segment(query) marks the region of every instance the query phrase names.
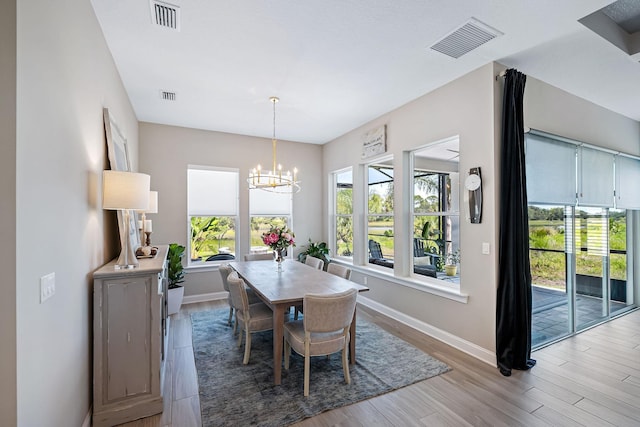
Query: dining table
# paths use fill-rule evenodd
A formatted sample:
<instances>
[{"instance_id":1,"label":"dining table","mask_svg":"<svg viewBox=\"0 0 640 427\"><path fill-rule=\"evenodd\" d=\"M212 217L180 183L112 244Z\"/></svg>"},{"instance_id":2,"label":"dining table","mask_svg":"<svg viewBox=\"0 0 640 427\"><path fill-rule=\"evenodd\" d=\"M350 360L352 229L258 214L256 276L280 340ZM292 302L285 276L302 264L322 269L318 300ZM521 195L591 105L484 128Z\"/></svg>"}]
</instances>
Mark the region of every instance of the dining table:
<instances>
[{"instance_id":1,"label":"dining table","mask_svg":"<svg viewBox=\"0 0 640 427\"><path fill-rule=\"evenodd\" d=\"M281 385L283 345L285 314L293 306L302 306L305 294L327 294L338 293L354 288L360 292L369 291L368 287L312 267L300 262L289 259L282 263L282 272L278 271L277 263L270 260L247 261L243 262L235 261L228 263L245 282L273 312L273 369L275 385ZM356 317L355 310L350 328L349 360L352 365L356 362Z\"/></svg>"}]
</instances>

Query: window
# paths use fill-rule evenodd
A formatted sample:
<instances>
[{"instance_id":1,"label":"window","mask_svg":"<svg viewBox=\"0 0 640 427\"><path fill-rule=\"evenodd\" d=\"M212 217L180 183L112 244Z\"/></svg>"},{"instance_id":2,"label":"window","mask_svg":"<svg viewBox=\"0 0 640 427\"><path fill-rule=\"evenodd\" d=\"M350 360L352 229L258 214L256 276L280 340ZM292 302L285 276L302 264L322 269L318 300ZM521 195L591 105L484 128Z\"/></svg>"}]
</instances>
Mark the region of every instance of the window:
<instances>
[{"instance_id":1,"label":"window","mask_svg":"<svg viewBox=\"0 0 640 427\"><path fill-rule=\"evenodd\" d=\"M293 228L291 221L292 202L291 194L270 192L261 190L254 189L249 192L250 202L250 249L251 253L257 253L271 251L268 247L264 245L262 238L262 234L273 227L288 228Z\"/></svg>"},{"instance_id":2,"label":"window","mask_svg":"<svg viewBox=\"0 0 640 427\"><path fill-rule=\"evenodd\" d=\"M418 275L434 277L458 283L459 269L450 277L444 273L448 255L458 253L460 228L459 209L459 183L458 160L459 141L456 137L431 144L413 152L413 205L410 209L413 213L413 243L410 257L413 261L413 272Z\"/></svg>"},{"instance_id":3,"label":"window","mask_svg":"<svg viewBox=\"0 0 640 427\"><path fill-rule=\"evenodd\" d=\"M238 212L238 201L239 175L238 170L214 168L199 166L189 166L187 181L188 205L189 257L188 265L202 265L206 262L227 260L235 257L237 244L236 235Z\"/></svg>"},{"instance_id":4,"label":"window","mask_svg":"<svg viewBox=\"0 0 640 427\"><path fill-rule=\"evenodd\" d=\"M367 166L368 202L367 231L369 254L369 262L374 264L392 268L394 256L394 187L393 166L386 164L376 164Z\"/></svg>"},{"instance_id":5,"label":"window","mask_svg":"<svg viewBox=\"0 0 640 427\"><path fill-rule=\"evenodd\" d=\"M633 250L633 240L628 240L633 209L640 210L640 198L637 194L637 180L640 175L640 161L636 158L537 131L532 131L525 135L527 155L527 177L530 259L533 297L532 344L534 348L602 322L613 316L634 307L637 302L637 291L634 287L633 269L627 257L628 252Z\"/></svg>"},{"instance_id":6,"label":"window","mask_svg":"<svg viewBox=\"0 0 640 427\"><path fill-rule=\"evenodd\" d=\"M334 229L333 242L331 242L335 250L334 255L340 257L352 257L353 247L353 190L352 168L331 174L333 179L334 219L333 227Z\"/></svg>"}]
</instances>

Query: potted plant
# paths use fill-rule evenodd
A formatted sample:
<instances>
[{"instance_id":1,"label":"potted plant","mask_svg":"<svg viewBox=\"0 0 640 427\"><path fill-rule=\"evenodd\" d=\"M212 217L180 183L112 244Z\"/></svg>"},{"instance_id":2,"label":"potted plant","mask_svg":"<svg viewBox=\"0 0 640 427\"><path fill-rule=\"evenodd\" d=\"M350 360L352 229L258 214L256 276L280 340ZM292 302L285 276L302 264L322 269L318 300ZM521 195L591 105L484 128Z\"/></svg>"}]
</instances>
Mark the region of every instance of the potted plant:
<instances>
[{"instance_id":1,"label":"potted plant","mask_svg":"<svg viewBox=\"0 0 640 427\"><path fill-rule=\"evenodd\" d=\"M309 238L309 243L306 250L302 252L298 255L298 260L304 263L307 256L318 258L324 261L324 269L326 270L330 261L330 259L328 255L330 251L325 242L321 242L315 243Z\"/></svg>"},{"instance_id":2,"label":"potted plant","mask_svg":"<svg viewBox=\"0 0 640 427\"><path fill-rule=\"evenodd\" d=\"M169 244L168 257L168 314L171 315L179 312L184 295L184 287L179 284L184 282L184 268L182 264L182 258L185 252L186 247L175 243Z\"/></svg>"},{"instance_id":3,"label":"potted plant","mask_svg":"<svg viewBox=\"0 0 640 427\"><path fill-rule=\"evenodd\" d=\"M455 251L447 253L445 257L445 274L448 276L455 276L457 272L457 265L460 261L460 253L459 249L455 250Z\"/></svg>"}]
</instances>

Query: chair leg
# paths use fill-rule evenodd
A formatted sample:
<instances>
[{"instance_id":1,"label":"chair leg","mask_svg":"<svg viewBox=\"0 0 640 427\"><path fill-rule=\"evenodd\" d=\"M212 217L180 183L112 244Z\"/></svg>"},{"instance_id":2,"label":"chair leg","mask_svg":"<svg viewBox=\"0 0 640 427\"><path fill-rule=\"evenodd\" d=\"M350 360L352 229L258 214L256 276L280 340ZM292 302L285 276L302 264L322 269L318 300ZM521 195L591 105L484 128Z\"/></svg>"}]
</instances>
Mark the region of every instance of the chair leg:
<instances>
[{"instance_id":1,"label":"chair leg","mask_svg":"<svg viewBox=\"0 0 640 427\"><path fill-rule=\"evenodd\" d=\"M243 330L241 329L239 332L238 336L237 345L239 347L241 346ZM237 322L236 320L236 324L237 326Z\"/></svg>"},{"instance_id":2,"label":"chair leg","mask_svg":"<svg viewBox=\"0 0 640 427\"><path fill-rule=\"evenodd\" d=\"M231 326L233 317L233 309L231 306L229 309L228 326Z\"/></svg>"},{"instance_id":3,"label":"chair leg","mask_svg":"<svg viewBox=\"0 0 640 427\"><path fill-rule=\"evenodd\" d=\"M290 354L291 350L290 347L290 343L286 340L284 340L284 366L285 370L288 370L290 366Z\"/></svg>"},{"instance_id":4,"label":"chair leg","mask_svg":"<svg viewBox=\"0 0 640 427\"><path fill-rule=\"evenodd\" d=\"M251 345L251 333L247 330L245 330L246 337L245 344L245 351L244 355L243 364L248 364L250 355Z\"/></svg>"},{"instance_id":5,"label":"chair leg","mask_svg":"<svg viewBox=\"0 0 640 427\"><path fill-rule=\"evenodd\" d=\"M309 354L310 352L309 343L305 343L305 349L304 372L304 396L307 397L309 396L309 387L310 365L310 358Z\"/></svg>"},{"instance_id":6,"label":"chair leg","mask_svg":"<svg viewBox=\"0 0 640 427\"><path fill-rule=\"evenodd\" d=\"M348 342L346 342L342 352L342 360L344 376L345 380L347 384L350 384L349 359L348 361Z\"/></svg>"}]
</instances>

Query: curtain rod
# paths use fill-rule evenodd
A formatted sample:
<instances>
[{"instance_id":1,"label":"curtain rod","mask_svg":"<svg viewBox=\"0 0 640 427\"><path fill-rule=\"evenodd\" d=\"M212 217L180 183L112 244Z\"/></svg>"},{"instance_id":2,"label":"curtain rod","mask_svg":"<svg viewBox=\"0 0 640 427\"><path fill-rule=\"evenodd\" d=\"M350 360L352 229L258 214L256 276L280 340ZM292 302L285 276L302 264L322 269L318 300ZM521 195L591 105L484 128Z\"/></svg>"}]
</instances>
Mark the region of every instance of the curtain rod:
<instances>
[{"instance_id":1,"label":"curtain rod","mask_svg":"<svg viewBox=\"0 0 640 427\"><path fill-rule=\"evenodd\" d=\"M506 71L508 70L504 70L499 73L499 74L495 76L495 80L497 81L499 77L505 77L506 75Z\"/></svg>"},{"instance_id":2,"label":"curtain rod","mask_svg":"<svg viewBox=\"0 0 640 427\"><path fill-rule=\"evenodd\" d=\"M605 148L590 144L580 141L539 130L530 128L526 128L524 133L528 133L539 136L560 141L577 146L584 147L612 154L630 158L640 160L640 156L638 156L618 151Z\"/></svg>"}]
</instances>

